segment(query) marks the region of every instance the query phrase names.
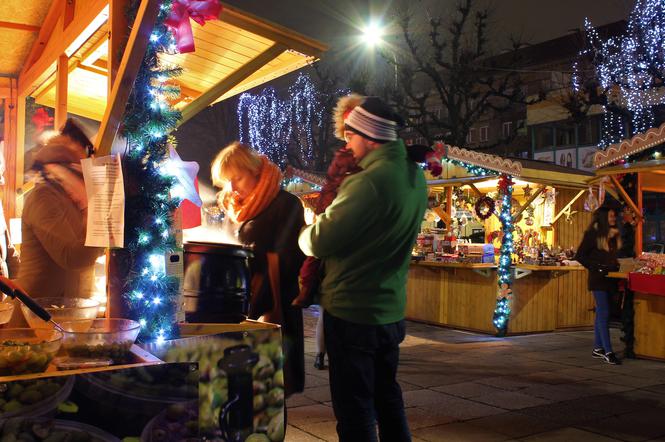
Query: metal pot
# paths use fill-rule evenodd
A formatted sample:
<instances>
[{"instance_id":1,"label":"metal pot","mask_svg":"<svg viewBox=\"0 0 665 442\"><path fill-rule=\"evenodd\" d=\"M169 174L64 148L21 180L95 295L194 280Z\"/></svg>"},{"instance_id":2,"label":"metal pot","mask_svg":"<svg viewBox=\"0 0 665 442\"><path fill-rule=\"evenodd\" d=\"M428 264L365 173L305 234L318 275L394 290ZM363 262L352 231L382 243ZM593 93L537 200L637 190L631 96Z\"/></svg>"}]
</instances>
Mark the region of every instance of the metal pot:
<instances>
[{"instance_id":1,"label":"metal pot","mask_svg":"<svg viewBox=\"0 0 665 442\"><path fill-rule=\"evenodd\" d=\"M184 278L183 287L185 302L186 322L231 323L239 323L247 318L249 305L251 276L249 266L249 260L253 255L251 249L236 245L227 244L196 242L189 242L184 244Z\"/></svg>"}]
</instances>

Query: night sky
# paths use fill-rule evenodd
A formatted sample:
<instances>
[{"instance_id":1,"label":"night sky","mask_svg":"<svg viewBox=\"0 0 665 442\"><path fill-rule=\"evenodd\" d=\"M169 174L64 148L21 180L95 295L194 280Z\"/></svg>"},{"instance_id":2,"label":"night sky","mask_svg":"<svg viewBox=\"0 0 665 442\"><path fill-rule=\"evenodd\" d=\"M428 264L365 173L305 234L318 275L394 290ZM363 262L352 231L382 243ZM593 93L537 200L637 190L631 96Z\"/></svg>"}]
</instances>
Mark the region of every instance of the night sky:
<instances>
[{"instance_id":1,"label":"night sky","mask_svg":"<svg viewBox=\"0 0 665 442\"><path fill-rule=\"evenodd\" d=\"M310 0L226 0L233 6L326 43L331 48L322 61L329 66L340 66L346 72L355 68L382 66L382 61L368 52L358 44L358 36L368 17L376 17L386 23L390 21L397 3L392 1ZM477 4L488 6L492 12L489 32L495 45L493 52L507 49L510 35L519 37L521 41L533 44L561 36L583 26L584 18L587 17L597 26L625 19L633 6L633 0L479 0ZM176 133L179 143L179 152L184 159L198 161L201 167L199 178L203 186L210 182L209 165L216 153L225 145L237 138L237 118L235 112L236 100L231 98L204 111L182 126ZM424 17L429 12L444 17L453 13L458 0L412 0ZM294 76L290 76L274 83L277 89L287 86Z\"/></svg>"}]
</instances>

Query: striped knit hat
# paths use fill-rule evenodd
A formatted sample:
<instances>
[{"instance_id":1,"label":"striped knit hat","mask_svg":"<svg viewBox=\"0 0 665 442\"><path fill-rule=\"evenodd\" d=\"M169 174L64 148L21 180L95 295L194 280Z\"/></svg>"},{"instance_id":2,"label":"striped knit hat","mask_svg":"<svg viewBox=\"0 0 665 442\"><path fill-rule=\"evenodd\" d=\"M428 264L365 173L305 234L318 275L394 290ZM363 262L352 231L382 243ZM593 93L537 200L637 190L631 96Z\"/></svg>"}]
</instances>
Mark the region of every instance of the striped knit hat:
<instances>
[{"instance_id":1,"label":"striped knit hat","mask_svg":"<svg viewBox=\"0 0 665 442\"><path fill-rule=\"evenodd\" d=\"M384 143L398 139L398 130L404 125L404 120L398 115L385 103L377 97L367 97L363 103L353 109L345 120L345 128L356 133L369 140L380 143Z\"/></svg>"}]
</instances>

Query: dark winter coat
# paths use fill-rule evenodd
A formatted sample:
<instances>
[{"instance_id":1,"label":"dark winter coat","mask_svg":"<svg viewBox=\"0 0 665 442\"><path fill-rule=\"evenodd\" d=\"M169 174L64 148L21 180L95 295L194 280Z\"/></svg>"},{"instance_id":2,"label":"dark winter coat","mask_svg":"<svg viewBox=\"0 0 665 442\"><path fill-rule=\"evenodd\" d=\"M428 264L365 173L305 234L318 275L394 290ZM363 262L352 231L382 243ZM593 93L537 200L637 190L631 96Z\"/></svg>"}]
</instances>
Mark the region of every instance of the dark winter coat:
<instances>
[{"instance_id":1,"label":"dark winter coat","mask_svg":"<svg viewBox=\"0 0 665 442\"><path fill-rule=\"evenodd\" d=\"M255 319L272 310L273 299L268 275L267 252L275 252L279 255L280 273L280 291L283 316L282 331L284 344L285 362L284 372L287 394L304 391L304 342L302 310L291 307L291 303L298 293L298 272L305 258L298 246L298 235L304 224L303 206L297 197L285 191L281 190L267 208L254 218L240 223L235 223L226 217L223 223L223 228L233 235L242 244L253 248L255 257L249 262L252 275L262 275L263 286L250 296L250 318Z\"/></svg>"},{"instance_id":2,"label":"dark winter coat","mask_svg":"<svg viewBox=\"0 0 665 442\"><path fill-rule=\"evenodd\" d=\"M599 235L593 227L586 231L578 249L575 259L583 265L588 271L588 289L591 291L600 291L611 292L615 287L616 283L614 279L607 277L607 273L619 270L617 241L618 235L609 240L609 251L598 248L597 240Z\"/></svg>"}]
</instances>

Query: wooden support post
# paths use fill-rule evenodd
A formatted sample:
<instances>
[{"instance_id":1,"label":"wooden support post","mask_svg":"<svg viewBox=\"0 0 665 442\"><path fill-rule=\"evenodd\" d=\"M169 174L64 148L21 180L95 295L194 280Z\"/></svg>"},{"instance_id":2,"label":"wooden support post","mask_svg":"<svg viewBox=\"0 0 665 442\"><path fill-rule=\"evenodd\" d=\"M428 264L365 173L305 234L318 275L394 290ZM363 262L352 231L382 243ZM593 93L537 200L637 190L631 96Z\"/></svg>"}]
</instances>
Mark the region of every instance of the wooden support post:
<instances>
[{"instance_id":1,"label":"wooden support post","mask_svg":"<svg viewBox=\"0 0 665 442\"><path fill-rule=\"evenodd\" d=\"M447 217L446 226L447 228L451 228L450 221L452 221L452 204L453 204L452 200L453 188L451 187L447 187L446 190L446 210L445 212Z\"/></svg>"},{"instance_id":2,"label":"wooden support post","mask_svg":"<svg viewBox=\"0 0 665 442\"><path fill-rule=\"evenodd\" d=\"M635 204L622 186L614 175L610 175L610 180L625 203L629 205L632 210L636 213L639 219L642 219L642 213L639 207Z\"/></svg>"},{"instance_id":3,"label":"wooden support post","mask_svg":"<svg viewBox=\"0 0 665 442\"><path fill-rule=\"evenodd\" d=\"M571 200L566 206L564 206L560 212L555 216L550 225L554 225L559 218L566 213L569 208L588 190L580 190Z\"/></svg>"},{"instance_id":4,"label":"wooden support post","mask_svg":"<svg viewBox=\"0 0 665 442\"><path fill-rule=\"evenodd\" d=\"M546 186L540 186L531 196L519 210L513 215L512 219L515 224L516 220L526 209L540 194L546 190Z\"/></svg>"},{"instance_id":5,"label":"wooden support post","mask_svg":"<svg viewBox=\"0 0 665 442\"><path fill-rule=\"evenodd\" d=\"M4 103L4 131L3 135L4 145L4 150L3 152L5 164L5 183L2 193L2 203L4 207L4 212L7 219L14 217L16 200L15 198L16 182L16 148L17 126L17 85L16 79L10 78L10 93L6 97Z\"/></svg>"},{"instance_id":6,"label":"wooden support post","mask_svg":"<svg viewBox=\"0 0 665 442\"><path fill-rule=\"evenodd\" d=\"M117 76L112 88L96 140L95 149L100 156L106 155L110 152L112 144L123 117L125 106L144 57L148 42L156 21L160 3L159 0L142 0L124 52Z\"/></svg>"},{"instance_id":7,"label":"wooden support post","mask_svg":"<svg viewBox=\"0 0 665 442\"><path fill-rule=\"evenodd\" d=\"M120 49L124 39L129 31L125 14L128 7L129 0L110 0L109 7L109 36L108 53L107 57L108 61L107 65L108 75L108 97L111 97L113 84L116 79L122 55Z\"/></svg>"},{"instance_id":8,"label":"wooden support post","mask_svg":"<svg viewBox=\"0 0 665 442\"><path fill-rule=\"evenodd\" d=\"M236 70L223 79L185 107L182 112L182 118L178 123L178 127L187 121L210 105L220 97L247 78L259 69L280 55L288 48L280 43L276 43Z\"/></svg>"},{"instance_id":9,"label":"wooden support post","mask_svg":"<svg viewBox=\"0 0 665 442\"><path fill-rule=\"evenodd\" d=\"M14 188L18 191L23 184L24 176L24 159L25 143L26 107L26 97L18 94L16 100L15 106L16 116L16 135L14 148L15 148ZM15 208L13 216L18 217L22 215L23 199L17 194L15 194Z\"/></svg>"},{"instance_id":10,"label":"wooden support post","mask_svg":"<svg viewBox=\"0 0 665 442\"><path fill-rule=\"evenodd\" d=\"M643 190L642 186L643 178L643 173L638 171L637 176L637 205L639 212L637 212L637 222L635 230L635 252L638 257L642 254L643 250L643 231L644 227L643 206Z\"/></svg>"},{"instance_id":11,"label":"wooden support post","mask_svg":"<svg viewBox=\"0 0 665 442\"><path fill-rule=\"evenodd\" d=\"M67 118L67 102L68 88L69 60L66 54L63 53L58 57L56 75L56 96L55 109L54 128L58 130L64 125Z\"/></svg>"}]
</instances>

